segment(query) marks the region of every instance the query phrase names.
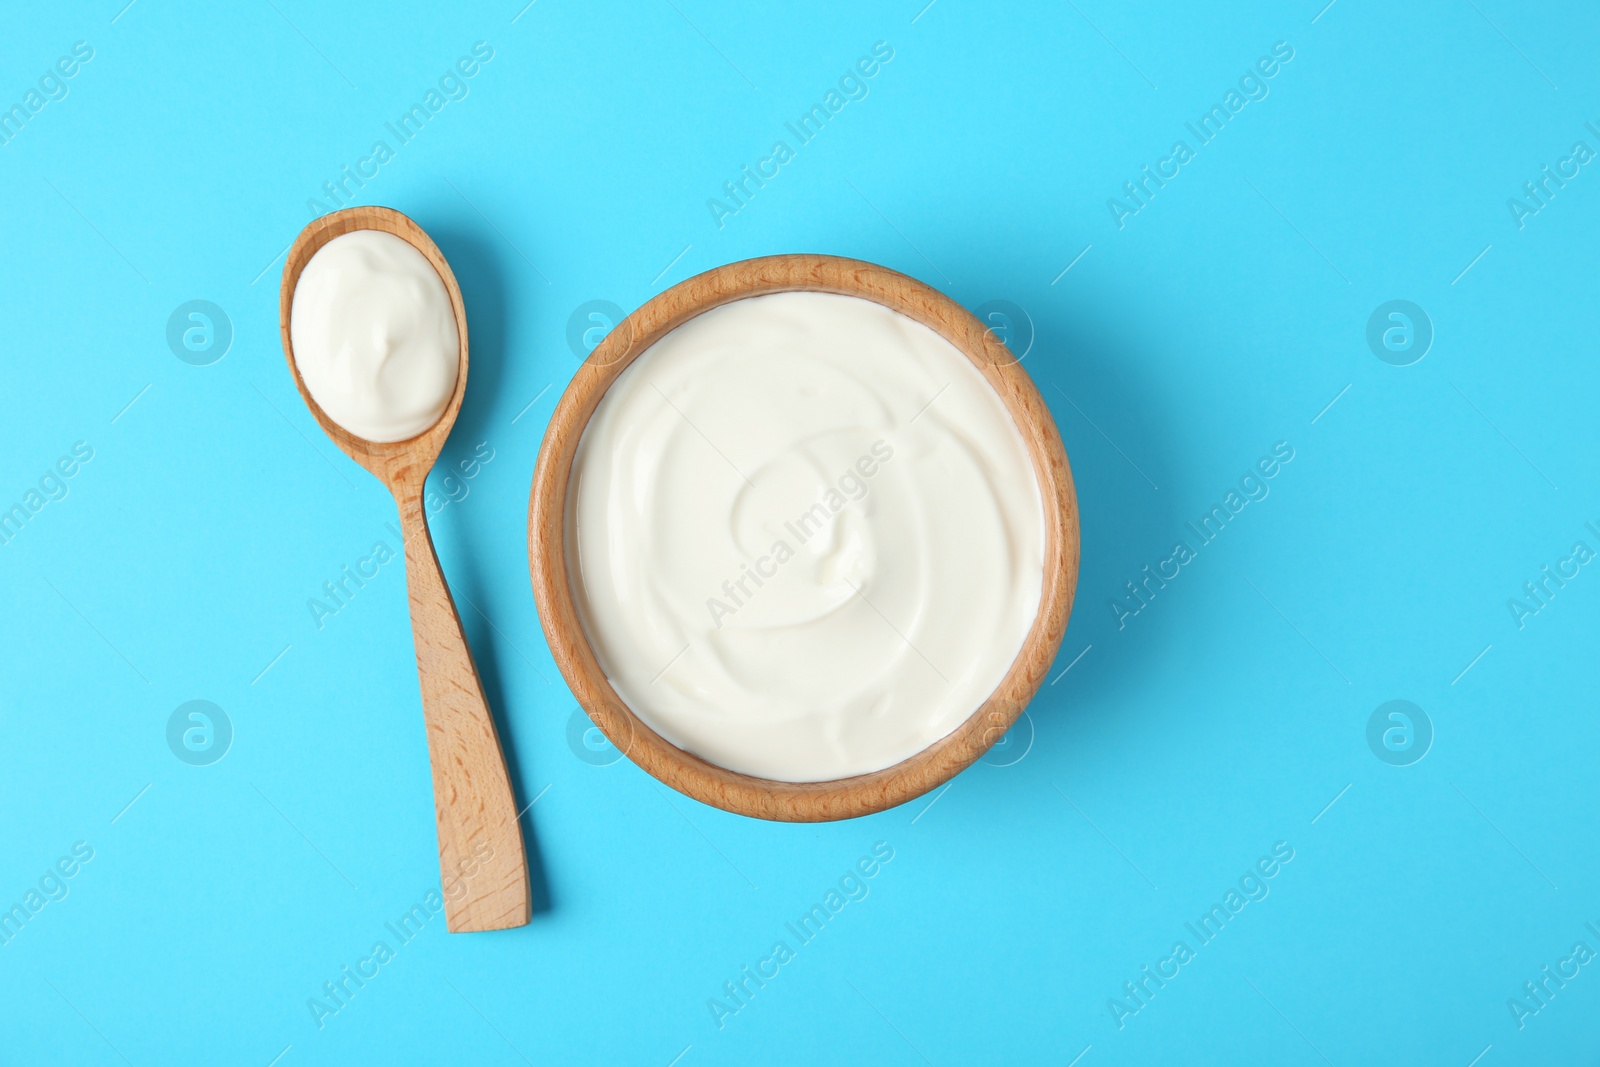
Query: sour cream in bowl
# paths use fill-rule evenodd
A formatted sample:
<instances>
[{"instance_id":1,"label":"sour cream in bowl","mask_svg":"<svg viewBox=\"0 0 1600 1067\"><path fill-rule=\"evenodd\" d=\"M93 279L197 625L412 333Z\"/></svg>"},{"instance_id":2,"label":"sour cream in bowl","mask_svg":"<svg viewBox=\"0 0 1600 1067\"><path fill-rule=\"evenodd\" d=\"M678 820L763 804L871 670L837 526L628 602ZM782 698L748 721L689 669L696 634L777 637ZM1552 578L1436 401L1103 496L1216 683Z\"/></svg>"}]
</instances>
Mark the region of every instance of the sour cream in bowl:
<instances>
[{"instance_id":1,"label":"sour cream in bowl","mask_svg":"<svg viewBox=\"0 0 1600 1067\"><path fill-rule=\"evenodd\" d=\"M681 284L637 311L590 357L559 405L541 453L531 506L530 549L536 595L557 662L590 717L650 773L703 801L760 817L801 820L849 817L897 804L943 782L999 738L1031 697L1059 644L1077 571L1076 505L1060 438L1025 370L978 321L939 293L890 270L834 257L786 256L733 264Z\"/></svg>"}]
</instances>

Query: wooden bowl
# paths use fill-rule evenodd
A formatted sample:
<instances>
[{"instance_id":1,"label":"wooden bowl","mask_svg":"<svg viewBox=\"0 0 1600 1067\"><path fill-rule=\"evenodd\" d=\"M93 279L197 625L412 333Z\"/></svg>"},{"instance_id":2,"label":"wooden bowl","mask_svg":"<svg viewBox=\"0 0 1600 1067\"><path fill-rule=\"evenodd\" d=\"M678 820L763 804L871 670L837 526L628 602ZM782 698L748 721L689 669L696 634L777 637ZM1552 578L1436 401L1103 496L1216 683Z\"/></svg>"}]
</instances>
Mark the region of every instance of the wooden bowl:
<instances>
[{"instance_id":1,"label":"wooden bowl","mask_svg":"<svg viewBox=\"0 0 1600 1067\"><path fill-rule=\"evenodd\" d=\"M1008 730L1039 687L1059 647L1073 600L1080 550L1077 504L1067 459L1057 428L1035 385L1003 343L968 311L936 290L894 270L860 261L826 255L791 254L740 261L702 273L656 296L618 324L578 369L554 412L542 444L532 484L529 519L529 553L534 597L557 666L589 717L621 751L662 782L705 803L739 814L774 820L814 822L862 816L901 804L942 784L975 760ZM1022 435L1041 494L1045 526L1043 588L1038 613L1012 665L992 695L949 735L901 763L869 774L823 782L793 783L753 777L717 766L668 742L630 710L612 687L588 643L575 610L565 548L566 512L573 457L588 421L611 383L641 354L677 326L717 306L739 299L787 291L812 291L860 297L888 307L932 329L968 357L995 390Z\"/></svg>"}]
</instances>

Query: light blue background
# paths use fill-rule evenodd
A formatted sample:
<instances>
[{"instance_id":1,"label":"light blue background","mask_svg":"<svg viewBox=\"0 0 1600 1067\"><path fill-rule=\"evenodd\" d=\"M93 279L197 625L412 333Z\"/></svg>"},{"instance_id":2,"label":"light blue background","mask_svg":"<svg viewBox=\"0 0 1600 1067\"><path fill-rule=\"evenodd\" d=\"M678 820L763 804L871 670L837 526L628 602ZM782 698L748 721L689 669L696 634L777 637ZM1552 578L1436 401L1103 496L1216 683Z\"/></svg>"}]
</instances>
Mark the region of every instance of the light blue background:
<instances>
[{"instance_id":1,"label":"light blue background","mask_svg":"<svg viewBox=\"0 0 1600 1067\"><path fill-rule=\"evenodd\" d=\"M984 5L958 0L801 6L785 12L706 2L406 5L96 3L10 7L0 39L0 105L10 106L77 40L95 55L0 153L4 419L0 421L0 508L16 502L80 439L95 455L0 553L0 906L16 902L79 840L95 855L0 953L0 1061L9 1064L631 1063L1026 1063L1533 1064L1593 1056L1600 967L1586 966L1520 1029L1506 1001L1600 926L1595 645L1600 568L1586 567L1520 630L1506 602L1600 525L1596 269L1600 175L1591 163L1519 230L1506 202L1600 124L1600 21L1581 3L1438 2ZM632 308L697 271L754 255L805 250L856 256L912 273L971 308L1002 298L1025 308L1037 336L1025 362L1060 424L1081 496L1083 563L1071 625L1048 683L995 764L977 763L945 791L873 817L821 827L767 824L701 807L624 762L585 763L567 743L573 702L547 654L528 585L524 521L530 477L547 417L578 362L565 341L570 314L590 299ZM286 373L277 327L280 260L317 195L478 40L495 56L359 194L422 222L454 264L472 322L472 383L444 462L495 453L433 527L509 751L539 885L533 924L507 933L453 937L435 920L320 1030L306 1004L438 881L430 787L400 562L392 563L319 631L305 602L387 534L391 499L317 431ZM706 204L881 39L895 58L722 229ZM1282 40L1295 58L1121 230L1105 204ZM1108 604L1281 440L1295 459L1123 629ZM880 840L895 858L722 1029L706 1006ZM1367 348L1367 316L1391 298L1419 303L1436 331L1425 359L1398 369ZM196 768L167 749L167 716L193 698L224 707L235 731L225 759ZM1392 767L1367 747L1367 718L1391 698L1423 707L1436 734L1421 762ZM235 337L219 363L193 367L166 346L168 315L194 298L224 307ZM1295 856L1209 946L1185 930L1280 840ZM1119 1030L1107 1002L1182 938L1197 956Z\"/></svg>"}]
</instances>

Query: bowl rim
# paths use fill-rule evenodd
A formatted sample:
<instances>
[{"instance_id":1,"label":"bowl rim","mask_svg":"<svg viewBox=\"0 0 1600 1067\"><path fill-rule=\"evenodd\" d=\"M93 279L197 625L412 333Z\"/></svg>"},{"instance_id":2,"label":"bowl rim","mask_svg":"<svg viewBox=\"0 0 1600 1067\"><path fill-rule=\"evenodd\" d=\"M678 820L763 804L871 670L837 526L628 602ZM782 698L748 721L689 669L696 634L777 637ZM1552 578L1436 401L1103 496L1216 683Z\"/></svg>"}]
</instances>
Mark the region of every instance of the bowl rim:
<instances>
[{"instance_id":1,"label":"bowl rim","mask_svg":"<svg viewBox=\"0 0 1600 1067\"><path fill-rule=\"evenodd\" d=\"M1074 597L1080 553L1077 499L1059 430L1036 386L1004 343L969 311L936 289L888 267L832 255L793 253L738 261L703 272L656 295L615 326L576 371L555 408L541 444L530 493L528 531L530 572L536 605L555 663L584 711L618 749L659 781L704 803L738 814L776 821L813 822L852 818L892 808L938 787L975 761L1010 728L1039 688L1059 648ZM1045 526L1044 571L1039 610L1011 666L990 697L947 736L899 763L867 774L821 782L785 782L748 775L719 766L672 744L641 720L616 693L597 660L579 621L566 562L567 501L574 458L586 425L608 388L639 355L676 327L708 310L740 299L791 291L825 292L871 300L927 326L965 354L995 390L1022 437L1039 486Z\"/></svg>"}]
</instances>

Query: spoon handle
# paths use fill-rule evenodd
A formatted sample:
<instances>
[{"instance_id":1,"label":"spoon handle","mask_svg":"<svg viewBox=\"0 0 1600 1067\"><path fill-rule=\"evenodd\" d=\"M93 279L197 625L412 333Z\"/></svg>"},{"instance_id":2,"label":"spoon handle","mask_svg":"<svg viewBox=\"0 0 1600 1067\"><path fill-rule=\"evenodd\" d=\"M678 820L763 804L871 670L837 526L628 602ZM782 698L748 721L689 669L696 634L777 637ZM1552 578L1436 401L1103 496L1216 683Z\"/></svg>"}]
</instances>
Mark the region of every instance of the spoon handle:
<instances>
[{"instance_id":1,"label":"spoon handle","mask_svg":"<svg viewBox=\"0 0 1600 1067\"><path fill-rule=\"evenodd\" d=\"M524 925L530 921L531 899L525 852L504 756L460 620L437 558L426 521L421 486L398 500L405 547L407 585L434 790L442 890L450 932L493 930Z\"/></svg>"}]
</instances>

